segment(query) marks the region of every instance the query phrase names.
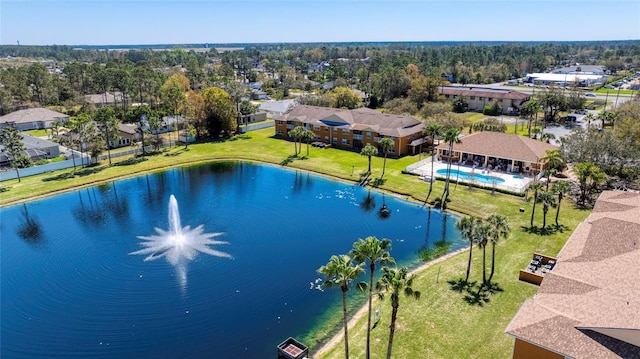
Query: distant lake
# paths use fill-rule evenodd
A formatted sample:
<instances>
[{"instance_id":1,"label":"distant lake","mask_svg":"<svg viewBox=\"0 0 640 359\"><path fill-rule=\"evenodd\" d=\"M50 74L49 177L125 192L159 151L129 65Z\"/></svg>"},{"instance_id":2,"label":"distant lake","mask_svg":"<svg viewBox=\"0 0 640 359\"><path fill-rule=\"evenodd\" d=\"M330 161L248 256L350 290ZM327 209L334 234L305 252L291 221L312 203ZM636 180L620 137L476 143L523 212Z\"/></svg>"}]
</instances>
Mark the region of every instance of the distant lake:
<instances>
[{"instance_id":1,"label":"distant lake","mask_svg":"<svg viewBox=\"0 0 640 359\"><path fill-rule=\"evenodd\" d=\"M356 239L371 236L392 239L393 245L391 253L401 265L419 265L418 252L446 240L449 251L465 246L454 226L455 217L361 187L285 168L237 162L225 162L171 170L110 183L10 207L0 209L1 279L1 358L276 358L276 346L290 336L303 339L330 313L340 308L340 290L321 291L309 288L319 275L315 272L334 254L348 253ZM212 239L229 242L210 248L232 255L232 259L201 253L175 267L163 258L144 262L145 256L129 254L142 248L140 236L153 236L156 228L167 230L169 197L173 194L177 200L182 226L202 226L205 233L223 232ZM380 209L383 204L389 209L389 217L381 216Z\"/></svg>"}]
</instances>

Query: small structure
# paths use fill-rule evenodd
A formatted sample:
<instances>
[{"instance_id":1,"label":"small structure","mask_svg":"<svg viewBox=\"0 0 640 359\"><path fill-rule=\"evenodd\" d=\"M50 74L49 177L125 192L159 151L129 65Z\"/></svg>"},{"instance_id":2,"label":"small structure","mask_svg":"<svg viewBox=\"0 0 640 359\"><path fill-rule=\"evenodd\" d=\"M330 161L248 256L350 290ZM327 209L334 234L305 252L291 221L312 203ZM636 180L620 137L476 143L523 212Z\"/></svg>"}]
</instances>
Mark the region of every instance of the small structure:
<instances>
[{"instance_id":1,"label":"small structure","mask_svg":"<svg viewBox=\"0 0 640 359\"><path fill-rule=\"evenodd\" d=\"M533 258L530 262L526 270L520 270L519 276L519 280L533 284L540 285L546 273L552 270L556 262L556 258L534 253Z\"/></svg>"},{"instance_id":2,"label":"small structure","mask_svg":"<svg viewBox=\"0 0 640 359\"><path fill-rule=\"evenodd\" d=\"M299 359L308 358L308 353L309 351L307 346L293 338L289 337L288 339L278 345L278 359Z\"/></svg>"}]
</instances>

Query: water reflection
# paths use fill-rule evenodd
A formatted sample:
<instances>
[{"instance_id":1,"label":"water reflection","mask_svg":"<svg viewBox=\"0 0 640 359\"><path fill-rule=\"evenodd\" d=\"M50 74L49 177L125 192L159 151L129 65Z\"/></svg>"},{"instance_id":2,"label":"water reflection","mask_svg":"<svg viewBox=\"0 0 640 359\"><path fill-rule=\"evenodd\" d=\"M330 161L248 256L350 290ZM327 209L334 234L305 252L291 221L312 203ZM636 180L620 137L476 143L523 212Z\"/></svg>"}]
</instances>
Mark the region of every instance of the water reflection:
<instances>
[{"instance_id":1,"label":"water reflection","mask_svg":"<svg viewBox=\"0 0 640 359\"><path fill-rule=\"evenodd\" d=\"M35 245L41 245L43 242L43 234L42 227L39 220L35 217L29 214L26 204L24 204L20 212L22 216L22 219L19 225L17 226L16 231L19 237L27 242L27 243Z\"/></svg>"},{"instance_id":2,"label":"water reflection","mask_svg":"<svg viewBox=\"0 0 640 359\"><path fill-rule=\"evenodd\" d=\"M372 189L368 188L367 195L363 199L360 204L360 206L364 212L369 212L373 210L376 206L375 199L375 197L371 195L371 190Z\"/></svg>"},{"instance_id":3,"label":"water reflection","mask_svg":"<svg viewBox=\"0 0 640 359\"><path fill-rule=\"evenodd\" d=\"M378 217L383 220L389 218L391 214L391 210L387 207L385 199L385 194L383 193L382 195L383 203L381 207L378 212Z\"/></svg>"}]
</instances>

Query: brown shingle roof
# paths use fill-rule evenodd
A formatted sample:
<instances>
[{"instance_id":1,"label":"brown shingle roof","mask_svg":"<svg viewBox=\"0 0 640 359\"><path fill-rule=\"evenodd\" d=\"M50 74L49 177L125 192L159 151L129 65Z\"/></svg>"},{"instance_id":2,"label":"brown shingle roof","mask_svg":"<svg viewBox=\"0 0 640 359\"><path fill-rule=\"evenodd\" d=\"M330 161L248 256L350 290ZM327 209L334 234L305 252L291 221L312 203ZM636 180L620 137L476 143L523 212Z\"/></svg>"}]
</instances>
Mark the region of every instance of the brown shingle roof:
<instances>
[{"instance_id":1,"label":"brown shingle roof","mask_svg":"<svg viewBox=\"0 0 640 359\"><path fill-rule=\"evenodd\" d=\"M44 108L34 108L30 109L27 109L16 111L0 117L0 123L4 123L11 122L18 124L19 123L25 123L43 121L41 122L64 120L68 120L69 116L65 114L54 111Z\"/></svg>"},{"instance_id":2,"label":"brown shingle roof","mask_svg":"<svg viewBox=\"0 0 640 359\"><path fill-rule=\"evenodd\" d=\"M382 135L398 137L403 137L415 133L421 133L423 128L422 122L410 116L384 114L374 110L364 108L349 110L303 105L299 105L289 112L283 120L298 121L312 125L329 125L347 128L354 130L363 130L370 129Z\"/></svg>"},{"instance_id":3,"label":"brown shingle roof","mask_svg":"<svg viewBox=\"0 0 640 359\"><path fill-rule=\"evenodd\" d=\"M576 229L559 254L557 263L552 272L547 273L535 297L526 301L505 331L520 339L569 357L578 358L640 358L640 264L640 193L602 192L595 209Z\"/></svg>"},{"instance_id":4,"label":"brown shingle roof","mask_svg":"<svg viewBox=\"0 0 640 359\"><path fill-rule=\"evenodd\" d=\"M478 154L535 163L539 162L540 158L547 156L546 150L555 150L559 147L544 142L513 134L507 134L498 132L484 131L461 137L460 136L461 144L454 144L454 151L460 151L466 153ZM448 143L442 143L436 148L443 149L448 149Z\"/></svg>"}]
</instances>

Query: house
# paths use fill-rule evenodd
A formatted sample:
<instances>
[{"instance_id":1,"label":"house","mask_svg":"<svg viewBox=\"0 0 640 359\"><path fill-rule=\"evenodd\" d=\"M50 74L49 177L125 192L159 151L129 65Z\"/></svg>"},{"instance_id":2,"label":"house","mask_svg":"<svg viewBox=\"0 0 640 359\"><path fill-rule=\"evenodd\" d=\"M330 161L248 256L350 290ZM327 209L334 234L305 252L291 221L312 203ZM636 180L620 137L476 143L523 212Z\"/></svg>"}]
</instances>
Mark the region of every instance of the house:
<instances>
[{"instance_id":1,"label":"house","mask_svg":"<svg viewBox=\"0 0 640 359\"><path fill-rule=\"evenodd\" d=\"M548 163L540 159L547 156L546 150L558 150L557 146L518 135L487 131L483 131L460 137L461 143L453 143L453 153L449 154L449 143L442 143L436 147L438 158L445 161L451 160L457 163L493 170L500 170L508 172L538 175L548 167Z\"/></svg>"},{"instance_id":2,"label":"house","mask_svg":"<svg viewBox=\"0 0 640 359\"><path fill-rule=\"evenodd\" d=\"M43 139L31 136L21 133L22 139L25 149L22 153L30 158L34 162L44 159L48 159L58 157L60 154L59 144ZM9 159L5 153L2 145L0 145L0 166L6 166L10 163Z\"/></svg>"},{"instance_id":3,"label":"house","mask_svg":"<svg viewBox=\"0 0 640 359\"><path fill-rule=\"evenodd\" d=\"M506 333L515 337L513 359L544 358L597 358L602 359L625 358L640 358L640 286L638 280L640 269L640 193L616 191L605 191L599 197L592 212L584 222L580 223L560 252L553 270L546 273L535 296L525 301L506 329Z\"/></svg>"},{"instance_id":4,"label":"house","mask_svg":"<svg viewBox=\"0 0 640 359\"><path fill-rule=\"evenodd\" d=\"M140 140L141 136L138 130L138 126L133 124L128 124L118 123L118 138L114 140L110 140L109 144L111 148L116 148L121 147L128 146Z\"/></svg>"},{"instance_id":5,"label":"house","mask_svg":"<svg viewBox=\"0 0 640 359\"><path fill-rule=\"evenodd\" d=\"M279 116L284 114L290 110L298 104L296 100L295 99L291 100L268 101L261 103L259 107L259 110L267 113L269 117Z\"/></svg>"},{"instance_id":6,"label":"house","mask_svg":"<svg viewBox=\"0 0 640 359\"><path fill-rule=\"evenodd\" d=\"M84 97L87 102L91 103L95 106L99 108L100 107L113 105L117 103L123 103L123 94L120 92L106 92L101 94L93 94L85 95ZM128 95L124 97L128 102L130 99Z\"/></svg>"},{"instance_id":7,"label":"house","mask_svg":"<svg viewBox=\"0 0 640 359\"><path fill-rule=\"evenodd\" d=\"M12 126L21 131L51 128L53 123L59 121L65 122L69 120L69 116L65 114L54 111L44 108L34 108L30 109L27 109L16 111L0 117L0 129L1 129L7 126Z\"/></svg>"},{"instance_id":8,"label":"house","mask_svg":"<svg viewBox=\"0 0 640 359\"><path fill-rule=\"evenodd\" d=\"M386 137L394 139L394 148L390 149L389 153L395 156L401 156L409 154L414 154L418 151L419 139L424 138L422 122L410 116L405 116L386 114L367 108L362 108L350 110L304 105L299 105L283 116L276 118L276 136L289 137L289 131L298 126L302 126L310 130L314 133L316 140L336 147L358 151L368 144L378 147L379 141Z\"/></svg>"},{"instance_id":9,"label":"house","mask_svg":"<svg viewBox=\"0 0 640 359\"><path fill-rule=\"evenodd\" d=\"M267 93L261 90L252 90L250 97L251 100L269 100Z\"/></svg>"},{"instance_id":10,"label":"house","mask_svg":"<svg viewBox=\"0 0 640 359\"><path fill-rule=\"evenodd\" d=\"M508 89L493 88L469 86L440 86L438 89L439 94L445 97L448 101L452 101L457 97L463 97L468 104L468 111L483 111L484 107L491 104L495 101L499 102L504 114L517 114L524 103L530 99L532 95Z\"/></svg>"},{"instance_id":11,"label":"house","mask_svg":"<svg viewBox=\"0 0 640 359\"><path fill-rule=\"evenodd\" d=\"M240 116L240 121L239 125L244 125L256 122L266 121L267 119L267 113L265 112L256 112L258 113L249 114Z\"/></svg>"}]
</instances>

